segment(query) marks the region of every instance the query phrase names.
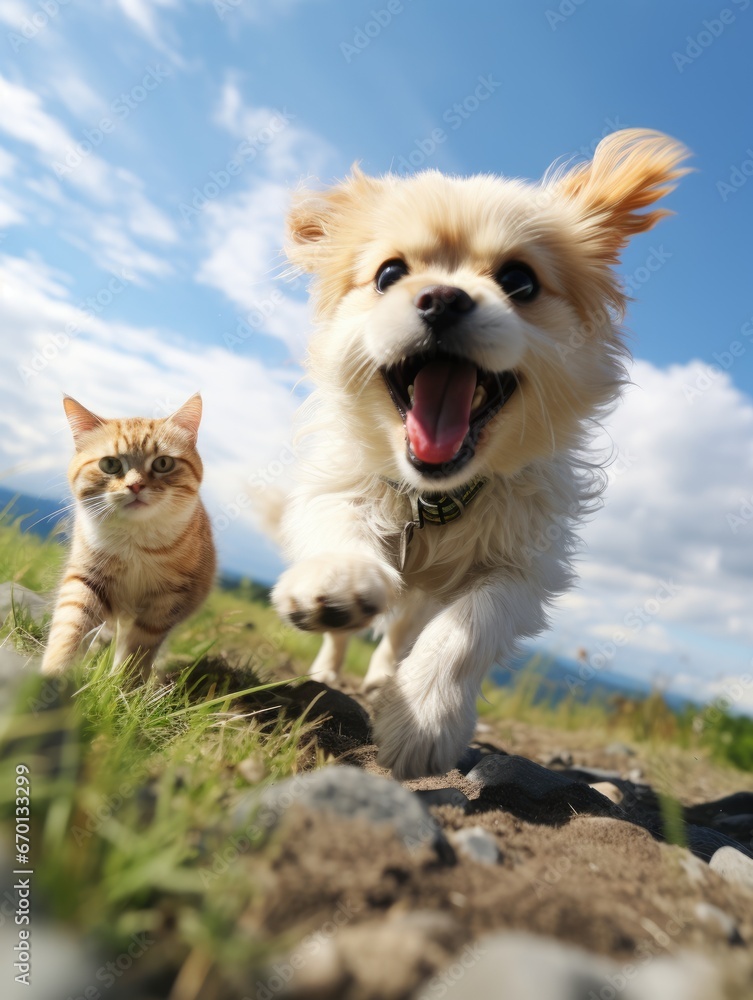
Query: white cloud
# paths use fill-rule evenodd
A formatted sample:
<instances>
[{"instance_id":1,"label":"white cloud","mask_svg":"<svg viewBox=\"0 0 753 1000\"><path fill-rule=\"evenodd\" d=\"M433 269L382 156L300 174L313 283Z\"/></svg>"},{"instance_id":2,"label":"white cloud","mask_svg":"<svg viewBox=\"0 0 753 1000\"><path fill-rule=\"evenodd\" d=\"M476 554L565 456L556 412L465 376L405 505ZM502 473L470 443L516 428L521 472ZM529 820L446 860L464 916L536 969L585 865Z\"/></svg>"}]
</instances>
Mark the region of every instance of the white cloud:
<instances>
[{"instance_id":1,"label":"white cloud","mask_svg":"<svg viewBox=\"0 0 753 1000\"><path fill-rule=\"evenodd\" d=\"M0 128L15 140L35 149L46 173L38 178L27 178L25 185L59 208L60 216L55 221L57 227L69 241L106 268L118 270L125 268L145 276L163 275L172 272L171 265L152 251L144 249L137 241L141 239L162 245L177 243L178 235L173 222L146 197L142 180L130 171L111 165L91 150L87 152L59 121L45 110L38 95L24 87L0 76L0 103L4 110L0 118ZM87 207L86 200L97 202L98 208ZM109 211L103 214L100 205L106 205ZM70 185L76 188L69 199ZM47 225L51 224L46 218L38 220Z\"/></svg>"},{"instance_id":2,"label":"white cloud","mask_svg":"<svg viewBox=\"0 0 753 1000\"><path fill-rule=\"evenodd\" d=\"M699 361L662 370L644 361L636 361L631 376L637 387L630 389L610 420L601 446L616 449L605 506L581 531L587 546L580 560L580 589L561 599L554 635L593 649L621 634L627 638L614 660L624 666L639 657L645 670L659 668L670 673L683 658L699 667L709 651L695 649L694 635L729 642L753 653L753 621L750 598L753 587L753 515L733 531L728 520L747 499L753 514L753 400L735 388L728 375L719 371L706 390L688 401L688 386L694 387L707 369ZM718 665L705 663L707 672Z\"/></svg>"},{"instance_id":3,"label":"white cloud","mask_svg":"<svg viewBox=\"0 0 753 1000\"><path fill-rule=\"evenodd\" d=\"M69 433L60 403L62 392L71 393L92 409L106 416L134 414L163 415L178 406L194 391L201 390L206 408L201 430L201 449L206 469L204 495L212 516L231 510L230 525L217 536L223 563L269 579L278 565L267 550L263 565L244 564L244 557L266 548L255 530L248 502L256 496L253 477L279 455L288 442L295 403L291 372L266 367L258 360L211 345L191 344L164 331L111 323L104 306L99 315L88 315L73 303L61 275L45 267L41 262L0 257L0 327L14 330L14 338L3 338L0 390L4 403L0 416L0 480L6 485L53 497L63 495L63 474L70 456Z\"/></svg>"}]
</instances>

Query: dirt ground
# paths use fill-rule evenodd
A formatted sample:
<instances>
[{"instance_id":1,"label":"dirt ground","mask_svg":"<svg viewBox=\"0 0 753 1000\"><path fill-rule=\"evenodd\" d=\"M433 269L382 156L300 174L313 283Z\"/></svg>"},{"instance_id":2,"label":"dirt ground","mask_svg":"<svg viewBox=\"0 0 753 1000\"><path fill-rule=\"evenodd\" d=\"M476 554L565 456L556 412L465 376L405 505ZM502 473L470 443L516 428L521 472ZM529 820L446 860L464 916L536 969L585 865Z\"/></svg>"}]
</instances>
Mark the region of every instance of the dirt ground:
<instances>
[{"instance_id":1,"label":"dirt ground","mask_svg":"<svg viewBox=\"0 0 753 1000\"><path fill-rule=\"evenodd\" d=\"M484 864L456 850L448 858L428 845L408 850L388 827L292 807L275 839L272 864L264 873L263 903L257 917L265 934L288 941L278 967L307 947L311 953L278 995L263 978L256 986L259 1000L270 994L313 1000L403 1000L471 942L497 930L519 930L550 937L623 962L648 961L652 955L709 954L727 984L720 996L743 999L753 996L753 889L727 882L687 849L662 840L659 807L651 782L670 790L687 807L753 788L750 777L678 750L651 753L637 747L608 748L602 736L540 729L521 723L507 723L477 732L476 751L516 754L565 773L580 766L619 772L614 804L603 798L603 808L549 809L510 789L483 788L457 769L443 776L404 783L412 790L457 789L467 797L469 804L432 806L431 812L449 843L463 827L481 827L495 838L500 856L496 864ZM316 738L330 762L355 763L367 771L389 777L377 764L364 720L351 700L327 693L316 704L328 717ZM304 684L295 698L308 699L316 689ZM313 953L318 934L321 947Z\"/></svg>"}]
</instances>

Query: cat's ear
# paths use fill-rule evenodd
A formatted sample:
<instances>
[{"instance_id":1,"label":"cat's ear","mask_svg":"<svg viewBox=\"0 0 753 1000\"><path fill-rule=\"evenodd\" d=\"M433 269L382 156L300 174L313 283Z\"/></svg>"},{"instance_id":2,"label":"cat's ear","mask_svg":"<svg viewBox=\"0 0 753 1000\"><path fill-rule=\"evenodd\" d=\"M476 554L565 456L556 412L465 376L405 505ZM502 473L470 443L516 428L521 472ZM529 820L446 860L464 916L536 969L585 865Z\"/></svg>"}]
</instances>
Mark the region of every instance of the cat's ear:
<instances>
[{"instance_id":1,"label":"cat's ear","mask_svg":"<svg viewBox=\"0 0 753 1000\"><path fill-rule=\"evenodd\" d=\"M104 424L104 420L91 412L72 397L66 395L63 400L63 404L77 450L81 448L83 437L92 430Z\"/></svg>"},{"instance_id":2,"label":"cat's ear","mask_svg":"<svg viewBox=\"0 0 753 1000\"><path fill-rule=\"evenodd\" d=\"M193 443L195 443L198 435L198 431L202 414L202 400L199 393L195 393L176 411L167 418L168 421L182 428L190 433Z\"/></svg>"}]
</instances>

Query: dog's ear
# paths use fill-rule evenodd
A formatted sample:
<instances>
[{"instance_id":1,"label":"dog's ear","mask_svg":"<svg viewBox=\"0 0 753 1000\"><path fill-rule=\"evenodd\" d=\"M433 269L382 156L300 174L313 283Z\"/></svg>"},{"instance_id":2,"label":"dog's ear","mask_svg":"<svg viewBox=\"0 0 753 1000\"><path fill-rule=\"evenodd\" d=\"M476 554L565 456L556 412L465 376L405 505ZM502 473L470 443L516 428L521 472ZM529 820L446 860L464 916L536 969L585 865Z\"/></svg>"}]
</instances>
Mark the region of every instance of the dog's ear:
<instances>
[{"instance_id":1,"label":"dog's ear","mask_svg":"<svg viewBox=\"0 0 753 1000\"><path fill-rule=\"evenodd\" d=\"M552 178L548 186L574 203L586 229L586 237L605 262L616 263L622 250L633 235L649 230L663 217L672 213L665 208L642 211L674 189L679 178L690 171L681 165L690 153L681 143L659 132L642 129L626 129L610 134L597 145L593 160Z\"/></svg>"},{"instance_id":2,"label":"dog's ear","mask_svg":"<svg viewBox=\"0 0 753 1000\"><path fill-rule=\"evenodd\" d=\"M300 190L295 194L287 219L287 236L286 253L291 262L306 272L313 273L319 271L338 232L350 229L346 222L379 189L380 182L364 174L355 163L348 178L338 185L323 191Z\"/></svg>"}]
</instances>

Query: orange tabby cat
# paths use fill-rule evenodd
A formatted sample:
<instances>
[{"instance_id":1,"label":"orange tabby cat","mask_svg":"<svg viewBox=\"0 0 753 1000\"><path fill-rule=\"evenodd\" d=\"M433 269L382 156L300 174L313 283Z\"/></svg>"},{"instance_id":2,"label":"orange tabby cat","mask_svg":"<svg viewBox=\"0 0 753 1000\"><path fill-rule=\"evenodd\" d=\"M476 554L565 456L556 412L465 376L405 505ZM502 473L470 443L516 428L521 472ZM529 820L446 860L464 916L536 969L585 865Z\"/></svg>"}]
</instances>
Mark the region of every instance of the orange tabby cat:
<instances>
[{"instance_id":1,"label":"orange tabby cat","mask_svg":"<svg viewBox=\"0 0 753 1000\"><path fill-rule=\"evenodd\" d=\"M167 633L201 604L212 586L216 562L209 520L198 494L202 476L202 464L195 445L203 407L198 393L166 419L101 419L70 397L63 398L76 449L68 474L76 511L71 551L58 598L41 672L58 675L72 663L85 636L96 635L103 625L116 632L115 665L132 656L145 679L150 673L154 658Z\"/></svg>"}]
</instances>

